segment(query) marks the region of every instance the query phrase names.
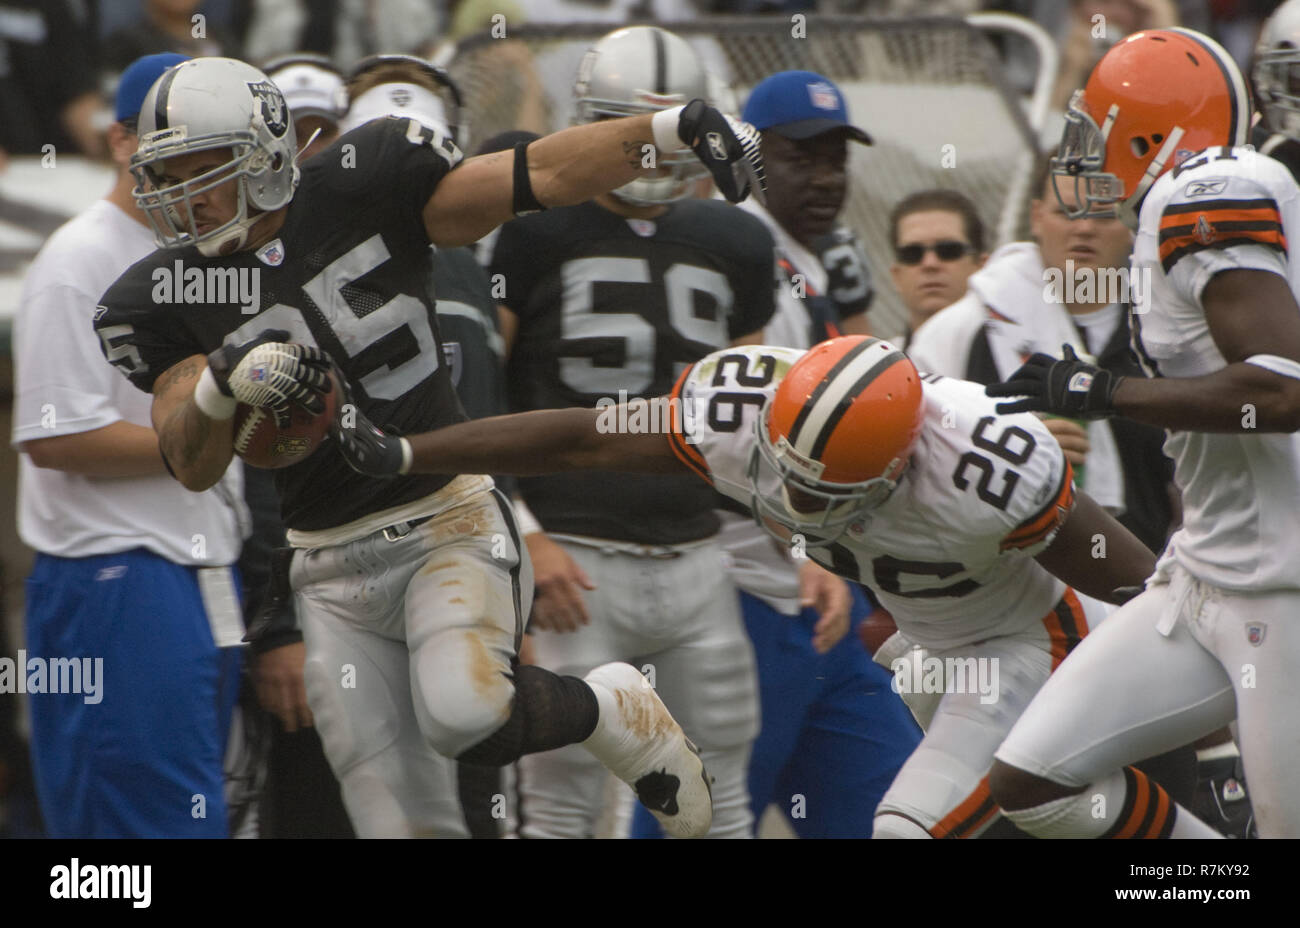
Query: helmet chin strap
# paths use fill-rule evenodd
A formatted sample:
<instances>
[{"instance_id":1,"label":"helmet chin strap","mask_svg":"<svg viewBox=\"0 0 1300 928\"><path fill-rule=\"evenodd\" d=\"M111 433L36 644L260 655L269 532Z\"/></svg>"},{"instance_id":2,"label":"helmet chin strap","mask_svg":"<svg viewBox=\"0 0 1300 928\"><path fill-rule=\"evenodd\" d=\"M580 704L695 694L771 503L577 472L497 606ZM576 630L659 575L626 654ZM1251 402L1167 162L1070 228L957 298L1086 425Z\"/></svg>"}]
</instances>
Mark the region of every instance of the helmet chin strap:
<instances>
[{"instance_id":1,"label":"helmet chin strap","mask_svg":"<svg viewBox=\"0 0 1300 928\"><path fill-rule=\"evenodd\" d=\"M254 210L251 215L233 225L225 232L197 244L197 250L206 257L216 257L227 256L244 248L252 229L267 213L260 210Z\"/></svg>"}]
</instances>

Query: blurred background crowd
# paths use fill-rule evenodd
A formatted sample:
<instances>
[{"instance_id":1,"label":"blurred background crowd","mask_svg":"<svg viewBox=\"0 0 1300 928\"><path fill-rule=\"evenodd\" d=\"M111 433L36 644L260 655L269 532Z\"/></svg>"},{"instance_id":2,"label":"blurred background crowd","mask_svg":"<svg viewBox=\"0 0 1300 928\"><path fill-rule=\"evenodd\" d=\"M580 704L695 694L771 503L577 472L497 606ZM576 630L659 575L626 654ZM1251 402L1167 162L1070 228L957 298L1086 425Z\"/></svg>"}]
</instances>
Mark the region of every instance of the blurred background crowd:
<instances>
[{"instance_id":1,"label":"blurred background crowd","mask_svg":"<svg viewBox=\"0 0 1300 928\"><path fill-rule=\"evenodd\" d=\"M436 56L440 48L488 28L499 14L509 25L639 21L678 22L709 14L855 14L877 16L945 16L987 11L1011 12L1033 19L1057 40L1062 70L1052 101L1059 109L1107 46L1129 31L1180 24L1214 36L1246 67L1261 23L1277 3L1266 0L928 0L604 0L251 0L7 0L0 2L0 148L11 154L41 154L43 144L103 157L109 101L123 67L145 53L172 51L190 55L224 55L259 62L285 53L305 51L323 54L345 69L366 55L383 52ZM1095 37L1094 18L1100 14L1106 20L1105 38ZM1024 74L1013 54L1010 75Z\"/></svg>"}]
</instances>

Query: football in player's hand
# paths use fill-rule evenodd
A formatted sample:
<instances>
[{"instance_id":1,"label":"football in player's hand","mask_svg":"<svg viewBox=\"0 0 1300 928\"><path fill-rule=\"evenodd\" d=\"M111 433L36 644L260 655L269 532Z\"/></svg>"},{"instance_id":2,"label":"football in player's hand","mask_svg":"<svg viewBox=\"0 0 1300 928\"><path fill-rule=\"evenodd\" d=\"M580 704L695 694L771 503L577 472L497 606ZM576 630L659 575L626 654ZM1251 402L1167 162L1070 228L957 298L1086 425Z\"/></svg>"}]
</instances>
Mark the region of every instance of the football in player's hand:
<instances>
[{"instance_id":1,"label":"football in player's hand","mask_svg":"<svg viewBox=\"0 0 1300 928\"><path fill-rule=\"evenodd\" d=\"M289 406L289 424L283 428L278 427L275 414L272 410L240 403L236 409L233 435L235 452L247 463L258 468L274 469L289 466L303 461L318 449L329 433L341 392L336 376L331 372L331 391L323 397L324 411L314 415L295 403Z\"/></svg>"}]
</instances>

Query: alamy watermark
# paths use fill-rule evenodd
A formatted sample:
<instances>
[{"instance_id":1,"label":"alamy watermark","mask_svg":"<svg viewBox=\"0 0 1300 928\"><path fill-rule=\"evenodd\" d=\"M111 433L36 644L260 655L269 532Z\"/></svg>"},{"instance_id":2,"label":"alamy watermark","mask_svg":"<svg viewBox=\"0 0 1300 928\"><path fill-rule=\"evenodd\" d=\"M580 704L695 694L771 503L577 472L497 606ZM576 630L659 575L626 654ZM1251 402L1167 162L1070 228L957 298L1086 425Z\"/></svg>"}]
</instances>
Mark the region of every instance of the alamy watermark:
<instances>
[{"instance_id":1,"label":"alamy watermark","mask_svg":"<svg viewBox=\"0 0 1300 928\"><path fill-rule=\"evenodd\" d=\"M82 694L84 704L95 705L101 702L103 695L103 658L54 658L28 657L25 650L19 649L16 659L0 656L0 694Z\"/></svg>"},{"instance_id":2,"label":"alamy watermark","mask_svg":"<svg viewBox=\"0 0 1300 928\"><path fill-rule=\"evenodd\" d=\"M894 660L891 665L894 676L891 685L895 693L937 695L950 693L979 694L981 704L991 704L999 699L999 662L997 658L951 657L943 658L928 656L918 649Z\"/></svg>"},{"instance_id":3,"label":"alamy watermark","mask_svg":"<svg viewBox=\"0 0 1300 928\"><path fill-rule=\"evenodd\" d=\"M172 267L161 266L154 269L151 278L154 284L150 297L157 304L214 305L232 303L240 305L242 314L254 314L259 311L261 304L260 267L186 267L180 259L176 259Z\"/></svg>"},{"instance_id":4,"label":"alamy watermark","mask_svg":"<svg viewBox=\"0 0 1300 928\"><path fill-rule=\"evenodd\" d=\"M1043 292L1044 300L1051 303L1106 305L1116 303L1129 303L1135 306L1142 304L1143 300L1151 291L1151 268L1146 266L1133 270L1128 267L1094 267L1090 265L1077 266L1073 259L1067 259L1064 268L1052 267L1045 268L1043 274L1044 288Z\"/></svg>"}]
</instances>

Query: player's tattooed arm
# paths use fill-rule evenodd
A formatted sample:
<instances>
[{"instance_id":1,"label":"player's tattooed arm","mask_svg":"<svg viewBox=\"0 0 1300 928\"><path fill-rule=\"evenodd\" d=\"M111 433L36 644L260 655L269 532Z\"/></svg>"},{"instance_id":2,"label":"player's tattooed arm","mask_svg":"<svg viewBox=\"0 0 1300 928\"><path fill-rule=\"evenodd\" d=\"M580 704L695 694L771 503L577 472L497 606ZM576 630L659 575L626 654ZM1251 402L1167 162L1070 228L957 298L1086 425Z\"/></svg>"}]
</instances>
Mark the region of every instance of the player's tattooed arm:
<instances>
[{"instance_id":1,"label":"player's tattooed arm","mask_svg":"<svg viewBox=\"0 0 1300 928\"><path fill-rule=\"evenodd\" d=\"M154 427L158 434L161 452L174 475L186 488L195 491L206 490L217 483L225 472L233 454L232 432L233 420L216 421L204 414L193 401L194 388L207 365L207 359L202 355L195 355L178 362L160 376L154 386L154 398L151 412Z\"/></svg>"},{"instance_id":2,"label":"player's tattooed arm","mask_svg":"<svg viewBox=\"0 0 1300 928\"><path fill-rule=\"evenodd\" d=\"M547 207L578 204L636 179L645 171L642 146L651 144L651 113L568 128L533 141L527 148L527 164L530 186L537 201ZM427 234L435 244L448 247L471 244L514 217L514 150L468 158L446 175L424 207L423 218Z\"/></svg>"},{"instance_id":3,"label":"player's tattooed arm","mask_svg":"<svg viewBox=\"0 0 1300 928\"><path fill-rule=\"evenodd\" d=\"M1039 564L1078 591L1100 600L1117 604L1124 601L1124 594L1116 592L1125 587L1141 587L1154 571L1156 557L1142 542L1090 497L1081 491L1076 494L1075 503L1052 543L1035 558Z\"/></svg>"}]
</instances>

